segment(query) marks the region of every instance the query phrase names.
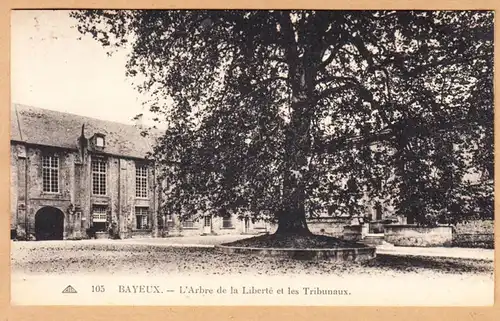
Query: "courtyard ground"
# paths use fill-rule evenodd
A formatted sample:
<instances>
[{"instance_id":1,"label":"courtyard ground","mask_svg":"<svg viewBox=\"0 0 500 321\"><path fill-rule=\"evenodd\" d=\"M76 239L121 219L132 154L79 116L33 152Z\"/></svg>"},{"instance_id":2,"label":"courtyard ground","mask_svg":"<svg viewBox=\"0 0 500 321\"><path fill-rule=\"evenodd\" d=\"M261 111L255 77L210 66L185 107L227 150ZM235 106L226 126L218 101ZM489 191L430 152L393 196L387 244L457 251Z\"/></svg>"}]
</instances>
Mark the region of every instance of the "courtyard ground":
<instances>
[{"instance_id":1,"label":"courtyard ground","mask_svg":"<svg viewBox=\"0 0 500 321\"><path fill-rule=\"evenodd\" d=\"M281 299L274 297L260 297L250 301L244 296L232 296L231 300L212 297L212 303L205 296L202 301L173 293L168 302L172 304L234 304L246 305L250 302L257 304L344 305L487 305L493 302L494 276L494 264L492 260L477 258L440 257L427 253L418 256L414 253L399 255L378 253L376 259L367 262L353 263L336 263L328 261L306 261L246 254L227 254L218 251L213 245L235 240L242 236L205 236L156 239L11 242L11 264L12 278L11 287L14 301L24 304L102 304L98 297L90 291L90 284L117 284L121 282L147 282L168 283L178 289L181 285L213 284L214 288L221 284L229 284L284 285L291 284L300 288L304 285L326 286L349 289L357 296L350 300L346 297L338 297L333 301L327 297L298 297L288 296ZM147 304L162 305L166 302L164 298L148 297L139 303L136 297L118 296L109 291L105 299L114 304ZM70 282L77 287L83 297L63 296L60 291ZM47 287L54 287L49 294ZM25 296L29 292L34 296Z\"/></svg>"},{"instance_id":2,"label":"courtyard ground","mask_svg":"<svg viewBox=\"0 0 500 321\"><path fill-rule=\"evenodd\" d=\"M412 273L473 274L493 277L493 250L477 249L404 248L381 246L377 251L377 259L368 262L356 263L335 263L327 261L304 261L244 254L227 254L219 252L212 246L236 240L242 236L205 236L203 237L184 237L157 239L101 240L27 242L12 242L11 268L13 273L127 273L138 274L177 273L188 274L192 273L274 275L307 273L312 274L330 273L340 275L344 273L354 274L395 275Z\"/></svg>"},{"instance_id":3,"label":"courtyard ground","mask_svg":"<svg viewBox=\"0 0 500 321\"><path fill-rule=\"evenodd\" d=\"M159 238L143 238L119 240L82 240L77 242L89 242L92 244L97 244L101 243L108 244L117 244L117 242L125 244L147 244L153 246L184 247L205 247L210 248L220 244L227 243L247 238L253 237L255 235L207 235L205 236L190 236ZM420 256L429 257L427 256L450 258L477 259L494 261L494 249L446 247L396 247L389 244L384 244L377 247L377 254L400 256Z\"/></svg>"}]
</instances>

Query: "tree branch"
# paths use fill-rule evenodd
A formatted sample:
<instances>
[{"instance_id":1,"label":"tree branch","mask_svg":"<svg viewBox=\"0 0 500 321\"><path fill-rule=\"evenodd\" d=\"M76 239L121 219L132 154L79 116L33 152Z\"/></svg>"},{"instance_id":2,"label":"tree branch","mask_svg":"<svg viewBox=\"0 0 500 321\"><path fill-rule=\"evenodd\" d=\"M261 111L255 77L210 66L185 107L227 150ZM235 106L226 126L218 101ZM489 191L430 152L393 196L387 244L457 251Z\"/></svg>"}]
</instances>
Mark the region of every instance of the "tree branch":
<instances>
[{"instance_id":1,"label":"tree branch","mask_svg":"<svg viewBox=\"0 0 500 321\"><path fill-rule=\"evenodd\" d=\"M264 84L273 82L274 81L279 80L283 81L290 82L289 78L280 76L275 76L277 77L273 77L265 79L259 82L253 83L250 84L254 86L259 86Z\"/></svg>"},{"instance_id":2,"label":"tree branch","mask_svg":"<svg viewBox=\"0 0 500 321\"><path fill-rule=\"evenodd\" d=\"M327 76L322 78L321 78L316 81L316 84L329 82L332 81L337 80L345 82L353 83L354 84L359 85L359 81L356 79L352 77L336 76Z\"/></svg>"},{"instance_id":3,"label":"tree branch","mask_svg":"<svg viewBox=\"0 0 500 321\"><path fill-rule=\"evenodd\" d=\"M444 59L440 61L432 62L434 63L423 64L417 67L416 66L416 71L411 74L421 73L424 69L432 67L439 67L452 65L471 61L475 59L480 59L493 57L489 53L484 55L469 57L465 57L453 59Z\"/></svg>"},{"instance_id":4,"label":"tree branch","mask_svg":"<svg viewBox=\"0 0 500 321\"><path fill-rule=\"evenodd\" d=\"M316 97L316 102L318 102L323 99L330 96L331 95L344 90L347 89L355 87L354 85L350 83L339 87L334 87L324 90L321 94Z\"/></svg>"},{"instance_id":5,"label":"tree branch","mask_svg":"<svg viewBox=\"0 0 500 321\"><path fill-rule=\"evenodd\" d=\"M318 71L324 70L330 63L332 63L336 56L336 55L343 46L344 44L344 42L341 43L331 49L328 57L319 64L317 68Z\"/></svg>"}]
</instances>

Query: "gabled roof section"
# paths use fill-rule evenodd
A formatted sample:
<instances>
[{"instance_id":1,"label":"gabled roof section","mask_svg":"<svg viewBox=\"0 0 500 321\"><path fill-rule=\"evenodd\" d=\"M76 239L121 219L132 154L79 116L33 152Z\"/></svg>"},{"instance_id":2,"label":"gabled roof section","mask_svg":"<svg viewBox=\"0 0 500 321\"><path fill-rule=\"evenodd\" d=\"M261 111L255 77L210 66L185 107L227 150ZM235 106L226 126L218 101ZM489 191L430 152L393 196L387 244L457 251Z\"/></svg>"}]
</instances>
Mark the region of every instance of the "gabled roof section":
<instances>
[{"instance_id":1,"label":"gabled roof section","mask_svg":"<svg viewBox=\"0 0 500 321\"><path fill-rule=\"evenodd\" d=\"M85 138L89 138L98 133L104 134L106 138L106 145L104 153L127 157L140 158L145 158L148 152L151 152L155 143L154 139L159 136L159 132L145 137L141 135L141 129L135 126L92 118L73 114L38 108L19 104L13 104L11 110L11 140L33 144L72 149L77 149L77 143L82 131L82 125L84 125Z\"/></svg>"}]
</instances>

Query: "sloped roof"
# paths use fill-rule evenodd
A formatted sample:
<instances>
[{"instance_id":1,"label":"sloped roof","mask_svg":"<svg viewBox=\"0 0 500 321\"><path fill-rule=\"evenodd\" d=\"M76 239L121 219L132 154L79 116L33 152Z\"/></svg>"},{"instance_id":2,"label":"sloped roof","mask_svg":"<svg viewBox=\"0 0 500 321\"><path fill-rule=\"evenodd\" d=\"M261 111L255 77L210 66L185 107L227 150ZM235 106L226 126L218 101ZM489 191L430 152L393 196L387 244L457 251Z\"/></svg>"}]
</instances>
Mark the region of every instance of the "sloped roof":
<instances>
[{"instance_id":1,"label":"sloped roof","mask_svg":"<svg viewBox=\"0 0 500 321\"><path fill-rule=\"evenodd\" d=\"M77 115L18 104L13 104L11 111L11 140L40 145L73 149L77 149L77 141L81 134L82 126L84 124L84 133L86 138L90 138L97 133L104 134L106 141L104 152L115 155L138 158L145 158L146 154L152 151L155 137L158 137L158 133L144 137L141 134L141 129L135 126Z\"/></svg>"}]
</instances>

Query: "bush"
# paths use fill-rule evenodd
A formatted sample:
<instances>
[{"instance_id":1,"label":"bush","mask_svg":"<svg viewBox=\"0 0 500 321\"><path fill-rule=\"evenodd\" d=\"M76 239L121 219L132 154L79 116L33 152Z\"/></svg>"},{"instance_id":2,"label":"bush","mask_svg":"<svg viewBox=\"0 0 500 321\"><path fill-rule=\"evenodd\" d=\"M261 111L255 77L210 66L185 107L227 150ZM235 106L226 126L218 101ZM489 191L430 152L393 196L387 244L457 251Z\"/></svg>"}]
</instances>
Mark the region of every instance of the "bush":
<instances>
[{"instance_id":1,"label":"bush","mask_svg":"<svg viewBox=\"0 0 500 321\"><path fill-rule=\"evenodd\" d=\"M18 226L15 231L15 234L16 240L21 241L29 240L29 239L26 234L25 230L21 228Z\"/></svg>"},{"instance_id":2,"label":"bush","mask_svg":"<svg viewBox=\"0 0 500 321\"><path fill-rule=\"evenodd\" d=\"M109 235L111 239L120 239L120 237L118 229L118 225L115 221L114 223L112 223L110 228L109 229Z\"/></svg>"},{"instance_id":3,"label":"bush","mask_svg":"<svg viewBox=\"0 0 500 321\"><path fill-rule=\"evenodd\" d=\"M90 238L96 238L96 229L94 227L90 227L86 229L86 233L89 239Z\"/></svg>"}]
</instances>

